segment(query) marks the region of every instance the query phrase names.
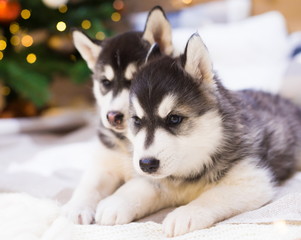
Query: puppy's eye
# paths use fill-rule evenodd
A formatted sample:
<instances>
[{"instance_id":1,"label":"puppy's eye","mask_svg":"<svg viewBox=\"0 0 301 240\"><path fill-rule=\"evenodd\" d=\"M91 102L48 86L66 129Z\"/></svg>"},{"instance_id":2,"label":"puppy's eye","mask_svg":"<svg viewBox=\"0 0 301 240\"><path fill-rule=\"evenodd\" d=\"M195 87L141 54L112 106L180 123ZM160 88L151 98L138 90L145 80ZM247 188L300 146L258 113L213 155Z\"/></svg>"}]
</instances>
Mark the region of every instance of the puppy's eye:
<instances>
[{"instance_id":1,"label":"puppy's eye","mask_svg":"<svg viewBox=\"0 0 301 240\"><path fill-rule=\"evenodd\" d=\"M102 85L106 88L107 88L111 87L112 83L112 82L107 79L102 79L104 80L101 80Z\"/></svg>"},{"instance_id":2,"label":"puppy's eye","mask_svg":"<svg viewBox=\"0 0 301 240\"><path fill-rule=\"evenodd\" d=\"M169 126L176 126L180 124L182 122L183 118L182 116L172 114L170 115L166 118L166 124Z\"/></svg>"},{"instance_id":3,"label":"puppy's eye","mask_svg":"<svg viewBox=\"0 0 301 240\"><path fill-rule=\"evenodd\" d=\"M139 117L135 116L132 117L132 118L134 125L138 127L141 126L142 122L142 121Z\"/></svg>"}]
</instances>

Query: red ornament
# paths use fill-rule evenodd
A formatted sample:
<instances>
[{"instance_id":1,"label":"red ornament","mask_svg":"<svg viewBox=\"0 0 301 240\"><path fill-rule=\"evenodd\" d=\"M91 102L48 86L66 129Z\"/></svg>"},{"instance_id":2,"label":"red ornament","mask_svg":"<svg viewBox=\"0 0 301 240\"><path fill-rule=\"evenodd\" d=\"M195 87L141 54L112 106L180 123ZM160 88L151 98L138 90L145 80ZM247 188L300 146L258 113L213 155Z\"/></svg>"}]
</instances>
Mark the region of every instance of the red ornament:
<instances>
[{"instance_id":1,"label":"red ornament","mask_svg":"<svg viewBox=\"0 0 301 240\"><path fill-rule=\"evenodd\" d=\"M9 23L17 19L20 14L21 8L19 2L12 0L0 0L0 22Z\"/></svg>"}]
</instances>

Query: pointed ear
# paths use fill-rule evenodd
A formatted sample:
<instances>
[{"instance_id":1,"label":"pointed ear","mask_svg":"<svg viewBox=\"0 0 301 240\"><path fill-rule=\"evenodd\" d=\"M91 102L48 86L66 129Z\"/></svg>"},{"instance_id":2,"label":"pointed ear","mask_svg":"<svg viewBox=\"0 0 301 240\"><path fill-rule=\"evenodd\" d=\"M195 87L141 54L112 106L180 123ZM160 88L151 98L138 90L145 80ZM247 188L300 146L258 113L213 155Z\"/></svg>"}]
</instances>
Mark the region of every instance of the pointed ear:
<instances>
[{"instance_id":1,"label":"pointed ear","mask_svg":"<svg viewBox=\"0 0 301 240\"><path fill-rule=\"evenodd\" d=\"M184 67L186 72L196 79L201 80L207 83L212 83L214 80L214 75L213 71L212 64L207 48L203 42L200 36L196 33L191 36L187 43L184 55Z\"/></svg>"},{"instance_id":2,"label":"pointed ear","mask_svg":"<svg viewBox=\"0 0 301 240\"><path fill-rule=\"evenodd\" d=\"M154 59L154 58L162 55L160 49L159 45L156 43L154 43L149 50L146 57L145 62L146 63L152 59Z\"/></svg>"},{"instance_id":3,"label":"pointed ear","mask_svg":"<svg viewBox=\"0 0 301 240\"><path fill-rule=\"evenodd\" d=\"M97 61L99 55L102 49L102 48L99 43L94 42L86 35L80 31L76 30L72 32L73 37L73 41L76 48L79 52L84 60L85 60L89 68L93 71Z\"/></svg>"},{"instance_id":4,"label":"pointed ear","mask_svg":"<svg viewBox=\"0 0 301 240\"><path fill-rule=\"evenodd\" d=\"M167 54L167 55L171 55L173 51L172 40L172 32L171 27L168 21L162 8L158 6L155 6L149 13L144 32L142 38L147 41L152 45L157 42L160 47L161 52Z\"/></svg>"}]
</instances>

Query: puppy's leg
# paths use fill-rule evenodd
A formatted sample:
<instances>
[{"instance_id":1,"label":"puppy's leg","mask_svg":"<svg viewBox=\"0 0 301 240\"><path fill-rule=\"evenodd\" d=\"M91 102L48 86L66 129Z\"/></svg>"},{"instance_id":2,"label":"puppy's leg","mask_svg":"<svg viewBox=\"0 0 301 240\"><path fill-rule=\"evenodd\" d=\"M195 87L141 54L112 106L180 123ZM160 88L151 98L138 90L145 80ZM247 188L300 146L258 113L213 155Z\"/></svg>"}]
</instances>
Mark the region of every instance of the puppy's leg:
<instances>
[{"instance_id":1,"label":"puppy's leg","mask_svg":"<svg viewBox=\"0 0 301 240\"><path fill-rule=\"evenodd\" d=\"M99 201L104 198L113 193L122 183L123 179L121 167L124 156L104 147L100 149L101 153L100 155L96 156L91 165L87 169L84 173L80 182L78 186L75 190L72 197L68 203L63 207L63 214L75 223L85 224L89 224L93 222L94 218L95 212L96 207Z\"/></svg>"},{"instance_id":2,"label":"puppy's leg","mask_svg":"<svg viewBox=\"0 0 301 240\"><path fill-rule=\"evenodd\" d=\"M132 179L119 188L114 194L101 201L98 206L96 211L95 220L97 224L106 225L125 224L140 218L165 207L166 205L166 200L160 193L160 187L146 178L138 177Z\"/></svg>"},{"instance_id":3,"label":"puppy's leg","mask_svg":"<svg viewBox=\"0 0 301 240\"><path fill-rule=\"evenodd\" d=\"M181 235L195 230L209 227L217 222L235 215L251 210L257 209L272 199L274 191L270 173L267 169L260 169L254 164L247 160L235 166L219 183L211 186L197 198L186 205L178 208L169 214L167 216L163 222L163 232L169 237Z\"/></svg>"}]
</instances>

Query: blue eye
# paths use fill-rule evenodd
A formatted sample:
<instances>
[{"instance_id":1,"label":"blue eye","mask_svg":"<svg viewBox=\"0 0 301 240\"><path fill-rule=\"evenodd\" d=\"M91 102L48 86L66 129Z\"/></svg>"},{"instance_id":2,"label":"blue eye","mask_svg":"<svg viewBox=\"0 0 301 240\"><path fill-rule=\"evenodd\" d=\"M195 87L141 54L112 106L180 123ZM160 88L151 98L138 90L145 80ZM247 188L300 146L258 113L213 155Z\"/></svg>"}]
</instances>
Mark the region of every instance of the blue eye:
<instances>
[{"instance_id":1,"label":"blue eye","mask_svg":"<svg viewBox=\"0 0 301 240\"><path fill-rule=\"evenodd\" d=\"M183 118L184 117L177 115L172 115L174 114L170 115L169 115L166 120L167 125L171 126L175 126L180 124L182 122Z\"/></svg>"},{"instance_id":2,"label":"blue eye","mask_svg":"<svg viewBox=\"0 0 301 240\"><path fill-rule=\"evenodd\" d=\"M139 117L135 116L132 117L133 123L138 127L139 125L140 127L142 122L141 119Z\"/></svg>"}]
</instances>

